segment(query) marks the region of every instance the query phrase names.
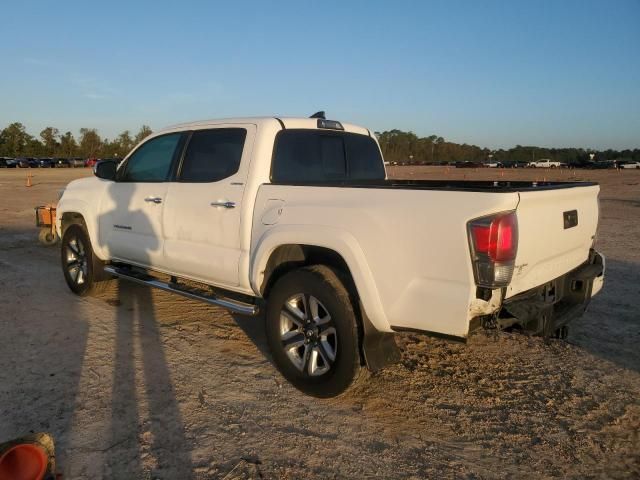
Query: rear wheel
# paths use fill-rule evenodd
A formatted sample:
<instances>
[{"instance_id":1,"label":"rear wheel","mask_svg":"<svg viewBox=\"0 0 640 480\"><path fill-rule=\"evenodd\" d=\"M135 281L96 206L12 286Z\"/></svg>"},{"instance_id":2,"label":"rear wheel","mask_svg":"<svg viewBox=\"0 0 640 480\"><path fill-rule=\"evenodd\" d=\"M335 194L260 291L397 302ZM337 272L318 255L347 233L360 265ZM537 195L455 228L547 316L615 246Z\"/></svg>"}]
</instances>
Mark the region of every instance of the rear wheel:
<instances>
[{"instance_id":1,"label":"rear wheel","mask_svg":"<svg viewBox=\"0 0 640 480\"><path fill-rule=\"evenodd\" d=\"M305 393L318 397L333 397L346 391L360 375L361 367L357 316L348 292L337 273L329 267L317 265L299 269L284 275L274 286L267 301L266 326L267 339L275 362L280 371L292 384Z\"/></svg>"},{"instance_id":2,"label":"rear wheel","mask_svg":"<svg viewBox=\"0 0 640 480\"><path fill-rule=\"evenodd\" d=\"M93 252L88 234L82 225L71 225L66 230L63 236L61 244L61 260L64 277L70 289L76 294L82 296L97 293L105 288L107 284L103 270L104 262L97 258Z\"/></svg>"}]
</instances>

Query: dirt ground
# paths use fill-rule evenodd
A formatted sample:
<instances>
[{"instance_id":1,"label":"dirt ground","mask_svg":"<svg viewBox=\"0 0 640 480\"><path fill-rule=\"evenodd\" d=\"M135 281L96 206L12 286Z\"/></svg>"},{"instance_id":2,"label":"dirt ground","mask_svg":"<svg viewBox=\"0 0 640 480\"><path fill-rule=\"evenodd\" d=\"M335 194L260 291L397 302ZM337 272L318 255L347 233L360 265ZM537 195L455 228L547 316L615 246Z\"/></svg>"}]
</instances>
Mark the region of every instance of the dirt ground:
<instances>
[{"instance_id":1,"label":"dirt ground","mask_svg":"<svg viewBox=\"0 0 640 480\"><path fill-rule=\"evenodd\" d=\"M234 317L220 309L130 284L117 284L101 297L79 298L69 292L60 273L58 248L39 246L32 207L57 199L57 191L73 178L91 174L88 170L34 170L34 187L24 187L26 170L0 170L0 412L0 442L31 432L48 431L55 437L59 470L68 478L153 479L258 478L639 478L640 469L640 171L449 170L425 167L396 167L391 174L402 178L591 179L601 183L601 221L597 247L608 257L605 290L594 299L586 316L571 326L568 342L507 334L480 333L464 345L413 334L397 337L402 349L402 362L376 374L343 399L319 400L304 396L283 380L269 360L260 319Z\"/></svg>"}]
</instances>

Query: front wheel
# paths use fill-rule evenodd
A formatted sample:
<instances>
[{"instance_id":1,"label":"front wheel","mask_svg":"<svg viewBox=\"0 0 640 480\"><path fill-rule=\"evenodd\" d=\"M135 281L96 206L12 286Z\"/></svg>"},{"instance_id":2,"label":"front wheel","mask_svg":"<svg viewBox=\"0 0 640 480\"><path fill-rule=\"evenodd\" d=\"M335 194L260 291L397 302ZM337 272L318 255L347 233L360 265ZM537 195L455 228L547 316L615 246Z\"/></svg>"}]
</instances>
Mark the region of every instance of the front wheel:
<instances>
[{"instance_id":1,"label":"front wheel","mask_svg":"<svg viewBox=\"0 0 640 480\"><path fill-rule=\"evenodd\" d=\"M361 367L357 315L348 291L336 272L327 266L317 265L299 269L287 274L277 281L268 297L266 316L266 334L275 364L284 376L297 388L307 394L318 397L334 397L346 391L360 375Z\"/></svg>"},{"instance_id":2,"label":"front wheel","mask_svg":"<svg viewBox=\"0 0 640 480\"><path fill-rule=\"evenodd\" d=\"M96 257L92 249L89 237L85 229L80 225L74 224L67 228L62 238L61 247L61 262L64 276L67 284L74 293L81 296L97 293L103 289L106 285L103 269L104 263Z\"/></svg>"}]
</instances>

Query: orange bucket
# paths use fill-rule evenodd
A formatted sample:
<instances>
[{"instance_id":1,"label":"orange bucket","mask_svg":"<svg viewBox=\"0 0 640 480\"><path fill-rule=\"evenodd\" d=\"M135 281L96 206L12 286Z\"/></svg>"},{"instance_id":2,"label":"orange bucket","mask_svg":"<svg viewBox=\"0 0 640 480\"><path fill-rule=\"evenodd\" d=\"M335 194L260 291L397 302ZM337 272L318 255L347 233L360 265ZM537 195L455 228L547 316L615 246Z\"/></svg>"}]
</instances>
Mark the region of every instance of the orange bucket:
<instances>
[{"instance_id":1,"label":"orange bucket","mask_svg":"<svg viewBox=\"0 0 640 480\"><path fill-rule=\"evenodd\" d=\"M41 480L44 476L46 472L48 462L48 458L46 452L38 446L33 444L19 444L13 446L0 457L0 480Z\"/></svg>"}]
</instances>

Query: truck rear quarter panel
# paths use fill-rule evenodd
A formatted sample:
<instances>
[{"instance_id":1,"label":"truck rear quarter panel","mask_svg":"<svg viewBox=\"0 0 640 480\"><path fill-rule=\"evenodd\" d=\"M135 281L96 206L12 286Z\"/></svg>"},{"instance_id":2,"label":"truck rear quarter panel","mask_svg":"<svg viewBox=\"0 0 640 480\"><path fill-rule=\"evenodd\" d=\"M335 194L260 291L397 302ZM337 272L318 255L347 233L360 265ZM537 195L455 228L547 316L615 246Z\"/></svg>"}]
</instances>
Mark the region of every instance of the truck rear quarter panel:
<instances>
[{"instance_id":1,"label":"truck rear quarter panel","mask_svg":"<svg viewBox=\"0 0 640 480\"><path fill-rule=\"evenodd\" d=\"M489 193L334 187L294 186L265 184L260 187L256 201L251 244L251 282L255 291L261 285L267 260L276 247L285 244L305 244L331 248L341 255L349 267L365 310L374 325L381 331L391 331L392 327L416 329L463 337L467 335L472 304L475 300L475 285L471 268L466 226L467 220L497 212L515 209L518 202L518 193ZM276 219L269 208L277 204L280 211Z\"/></svg>"}]
</instances>

